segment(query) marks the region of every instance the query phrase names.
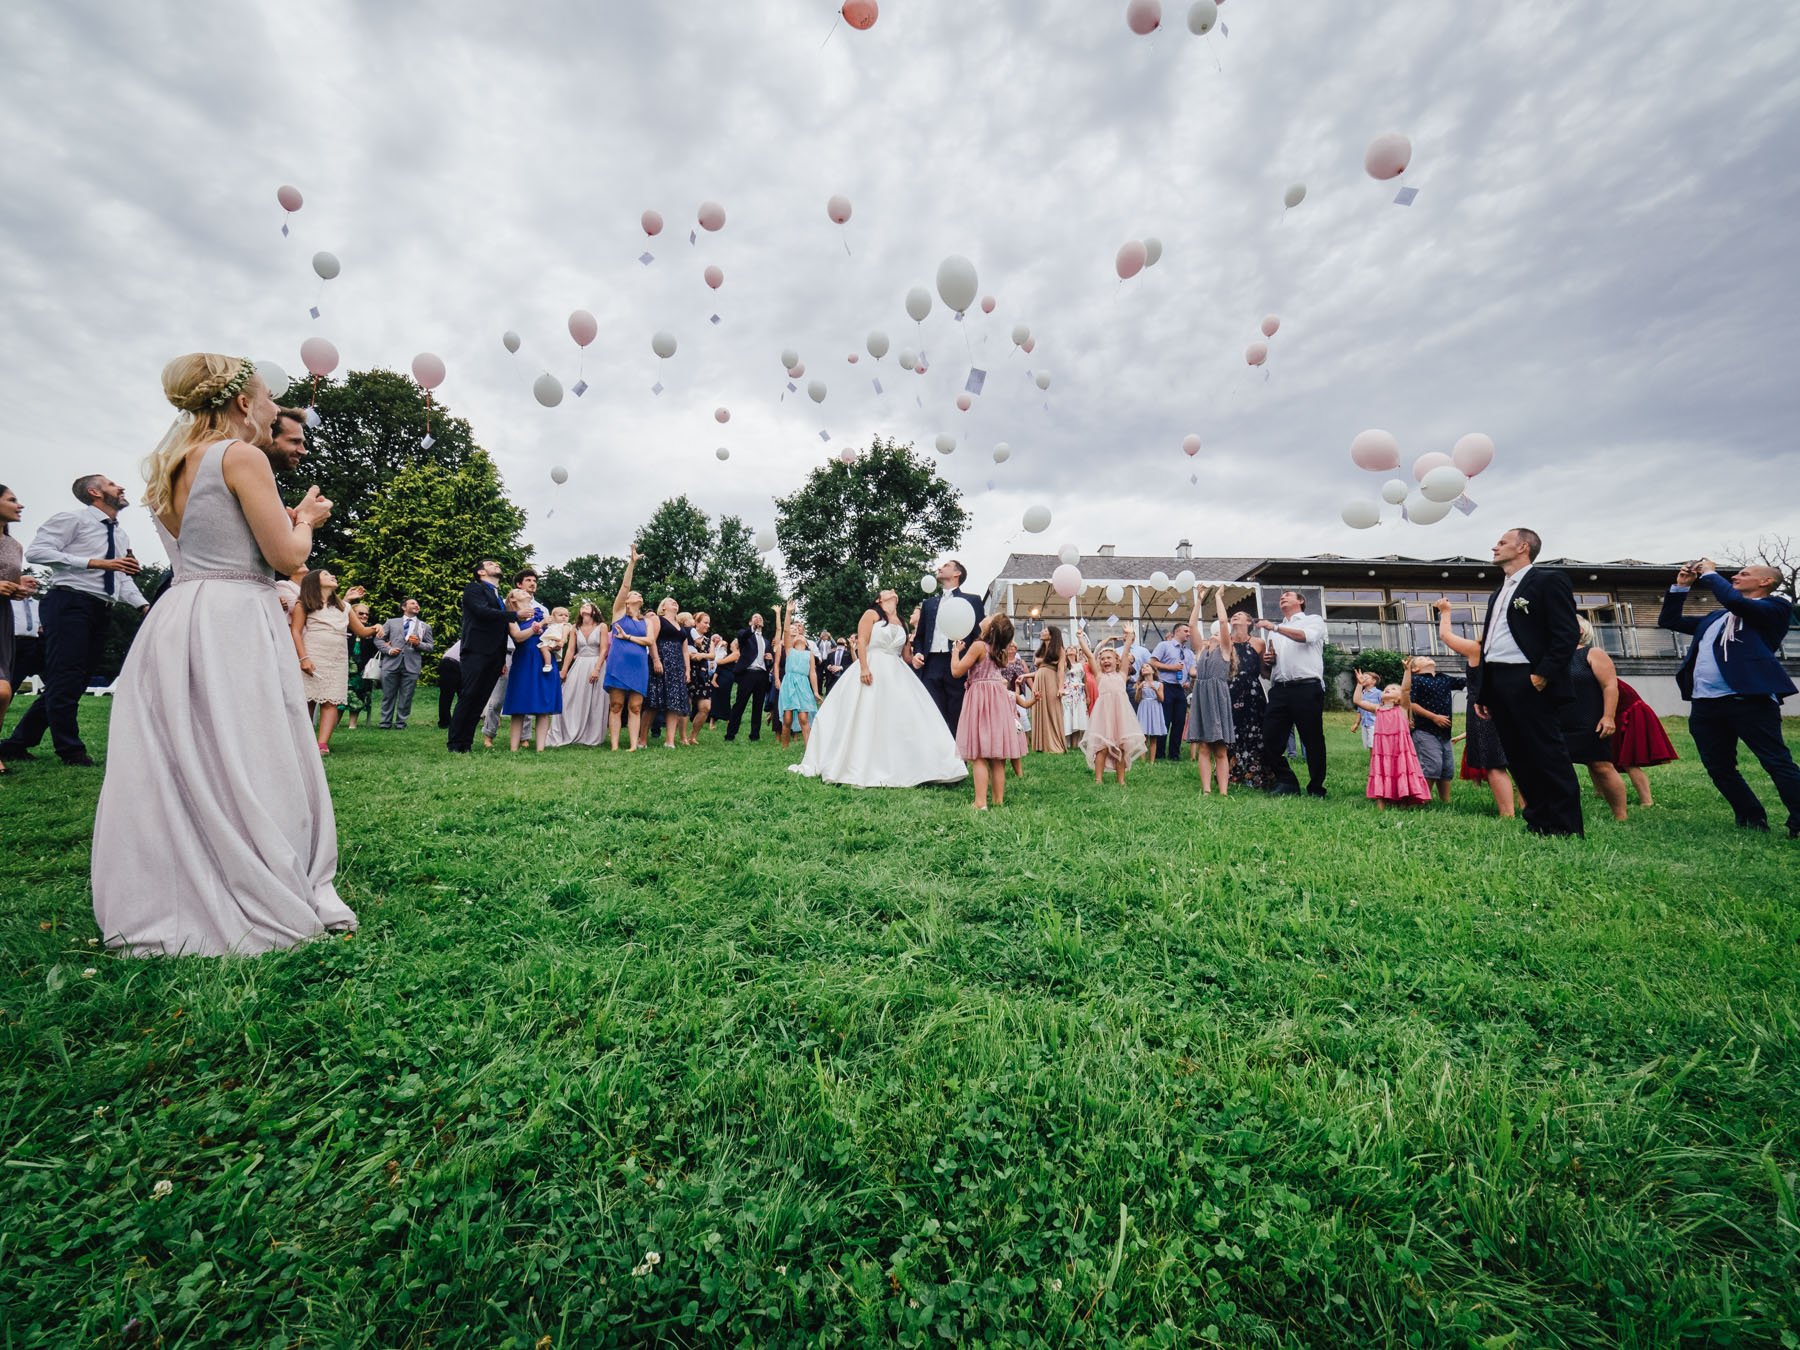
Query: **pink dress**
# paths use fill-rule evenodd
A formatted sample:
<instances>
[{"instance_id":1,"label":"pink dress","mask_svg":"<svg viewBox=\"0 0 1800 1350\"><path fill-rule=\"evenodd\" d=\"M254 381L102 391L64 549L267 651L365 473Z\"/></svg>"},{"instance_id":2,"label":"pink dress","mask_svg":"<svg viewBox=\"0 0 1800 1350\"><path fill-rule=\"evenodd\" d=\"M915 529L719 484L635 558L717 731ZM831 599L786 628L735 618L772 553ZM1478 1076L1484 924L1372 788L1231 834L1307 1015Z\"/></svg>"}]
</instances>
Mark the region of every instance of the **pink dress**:
<instances>
[{"instance_id":1,"label":"pink dress","mask_svg":"<svg viewBox=\"0 0 1800 1350\"><path fill-rule=\"evenodd\" d=\"M1397 706L1383 707L1375 716L1369 773L1366 795L1369 799L1399 803L1424 803L1430 801L1430 793L1412 739L1409 718L1405 710Z\"/></svg>"},{"instance_id":2,"label":"pink dress","mask_svg":"<svg viewBox=\"0 0 1800 1350\"><path fill-rule=\"evenodd\" d=\"M1091 768L1102 750L1110 752L1115 761L1122 757L1127 766L1145 754L1146 738L1131 704L1124 675L1115 671L1098 675L1097 696L1088 717L1088 724L1081 748Z\"/></svg>"},{"instance_id":3,"label":"pink dress","mask_svg":"<svg viewBox=\"0 0 1800 1350\"><path fill-rule=\"evenodd\" d=\"M1026 738L1018 725L1016 704L1003 674L989 656L984 655L969 671L966 677L964 698L956 736L956 754L965 761L1022 759L1028 750Z\"/></svg>"}]
</instances>

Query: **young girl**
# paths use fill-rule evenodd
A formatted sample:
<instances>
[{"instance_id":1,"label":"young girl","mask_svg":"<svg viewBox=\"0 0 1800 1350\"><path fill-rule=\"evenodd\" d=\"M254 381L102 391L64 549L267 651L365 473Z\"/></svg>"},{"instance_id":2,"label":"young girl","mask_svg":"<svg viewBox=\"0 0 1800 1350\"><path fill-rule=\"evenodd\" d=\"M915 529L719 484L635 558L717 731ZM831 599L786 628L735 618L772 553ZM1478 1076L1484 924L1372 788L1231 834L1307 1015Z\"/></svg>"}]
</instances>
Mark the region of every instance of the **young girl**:
<instances>
[{"instance_id":1,"label":"young girl","mask_svg":"<svg viewBox=\"0 0 1800 1350\"><path fill-rule=\"evenodd\" d=\"M377 636L379 630L360 621L346 606L345 598L338 594L338 579L326 569L306 571L290 613L290 632L299 658L309 715L317 714L317 745L320 755L330 755L330 742L343 706L348 700L349 652L347 632L362 638ZM350 596L359 599L363 592L355 587Z\"/></svg>"},{"instance_id":2,"label":"young girl","mask_svg":"<svg viewBox=\"0 0 1800 1350\"><path fill-rule=\"evenodd\" d=\"M1189 714L1185 739L1193 744L1203 795L1210 795L1214 781L1221 796L1227 795L1230 781L1230 750L1235 738L1232 702L1232 682L1236 674L1237 650L1231 639L1222 586L1215 593L1216 626L1210 628L1204 623L1203 590L1197 587L1191 616L1189 644L1195 656L1189 698Z\"/></svg>"},{"instance_id":3,"label":"young girl","mask_svg":"<svg viewBox=\"0 0 1800 1350\"><path fill-rule=\"evenodd\" d=\"M1123 786L1129 765L1146 752L1145 737L1137 722L1126 688L1123 659L1109 643L1105 643L1097 654L1088 645L1084 632L1078 637L1085 664L1096 672L1097 693L1093 709L1088 717L1082 749L1094 771L1096 784L1101 782L1109 765L1114 769L1117 783ZM1077 685L1077 698L1085 704L1085 689Z\"/></svg>"},{"instance_id":4,"label":"young girl","mask_svg":"<svg viewBox=\"0 0 1800 1350\"><path fill-rule=\"evenodd\" d=\"M1384 810L1389 802L1403 805L1424 804L1430 800L1430 793L1411 736L1409 690L1403 684L1390 684L1382 691L1379 710L1376 714L1366 796Z\"/></svg>"},{"instance_id":5,"label":"young girl","mask_svg":"<svg viewBox=\"0 0 1800 1350\"><path fill-rule=\"evenodd\" d=\"M543 657L542 672L548 674L553 670L561 656L564 645L572 629L570 612L566 607L558 606L551 610L551 621L539 637L538 644Z\"/></svg>"},{"instance_id":6,"label":"young girl","mask_svg":"<svg viewBox=\"0 0 1800 1350\"><path fill-rule=\"evenodd\" d=\"M1090 707L1087 695L1087 665L1073 654L1066 668L1061 693L1063 736L1070 747L1080 748L1088 728ZM1081 634L1081 648L1086 649L1085 635Z\"/></svg>"},{"instance_id":7,"label":"young girl","mask_svg":"<svg viewBox=\"0 0 1800 1350\"><path fill-rule=\"evenodd\" d=\"M1160 741L1167 733L1167 725L1162 702L1162 689L1155 670L1146 662L1143 666L1138 683L1137 716L1140 728L1146 737L1148 762L1156 762Z\"/></svg>"},{"instance_id":8,"label":"young girl","mask_svg":"<svg viewBox=\"0 0 1800 1350\"><path fill-rule=\"evenodd\" d=\"M1500 818L1513 818L1516 808L1523 810L1523 802L1510 777L1505 754L1491 720L1471 701L1465 723L1465 742L1459 775L1464 781L1487 782ZM1439 637L1449 649L1464 658L1468 671L1472 672L1480 665L1481 651L1479 642L1455 633L1452 623L1452 606L1450 600L1440 598L1435 604L1439 619Z\"/></svg>"},{"instance_id":9,"label":"young girl","mask_svg":"<svg viewBox=\"0 0 1800 1350\"><path fill-rule=\"evenodd\" d=\"M973 809L986 811L991 788L993 807L1003 806L1007 760L1016 764L1025 751L1024 735L1018 730L1013 697L992 654L1005 650L1013 635L1012 622L1002 613L984 618L978 638L966 647L960 639L952 645L951 675L966 677L964 699L956 735L957 755L970 764L975 790Z\"/></svg>"},{"instance_id":10,"label":"young girl","mask_svg":"<svg viewBox=\"0 0 1800 1350\"><path fill-rule=\"evenodd\" d=\"M1382 697L1377 688L1377 677L1373 672L1357 669L1354 673L1355 684L1352 694L1352 705L1358 714L1360 731L1365 750L1372 751L1376 716L1382 705Z\"/></svg>"},{"instance_id":11,"label":"young girl","mask_svg":"<svg viewBox=\"0 0 1800 1350\"><path fill-rule=\"evenodd\" d=\"M791 620L787 626L784 649L778 649L776 656L780 714L779 743L785 748L789 745L796 717L803 746L809 737L811 716L818 711L819 695L815 655L806 640L804 625Z\"/></svg>"}]
</instances>

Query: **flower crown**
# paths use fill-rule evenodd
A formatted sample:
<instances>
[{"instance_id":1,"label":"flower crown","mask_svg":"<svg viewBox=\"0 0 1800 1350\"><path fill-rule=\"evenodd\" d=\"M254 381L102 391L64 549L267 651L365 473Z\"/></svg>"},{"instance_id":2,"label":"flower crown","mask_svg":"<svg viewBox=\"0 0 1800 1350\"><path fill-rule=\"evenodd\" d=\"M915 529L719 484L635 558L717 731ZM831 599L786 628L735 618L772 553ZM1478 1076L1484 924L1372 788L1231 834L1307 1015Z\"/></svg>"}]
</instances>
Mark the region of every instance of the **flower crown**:
<instances>
[{"instance_id":1,"label":"flower crown","mask_svg":"<svg viewBox=\"0 0 1800 1350\"><path fill-rule=\"evenodd\" d=\"M247 358L241 358L237 372L221 388L217 393L207 400L204 406L209 410L216 411L224 409L242 390L256 370L254 362Z\"/></svg>"}]
</instances>

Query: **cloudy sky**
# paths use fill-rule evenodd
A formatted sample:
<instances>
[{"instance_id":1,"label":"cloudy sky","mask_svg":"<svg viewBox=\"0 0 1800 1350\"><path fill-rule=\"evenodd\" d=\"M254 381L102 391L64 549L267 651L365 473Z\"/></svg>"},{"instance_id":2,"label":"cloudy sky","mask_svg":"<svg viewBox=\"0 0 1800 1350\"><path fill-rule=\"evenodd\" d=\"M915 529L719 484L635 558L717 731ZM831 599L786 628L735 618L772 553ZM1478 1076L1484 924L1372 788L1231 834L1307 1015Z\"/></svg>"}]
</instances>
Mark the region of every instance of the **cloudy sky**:
<instances>
[{"instance_id":1,"label":"cloudy sky","mask_svg":"<svg viewBox=\"0 0 1800 1350\"><path fill-rule=\"evenodd\" d=\"M1118 0L886 0L871 31L835 24L833 0L611 4L108 3L22 0L0 8L0 370L0 477L27 502L27 526L66 506L72 476L99 469L129 484L168 421L157 373L170 355L204 348L299 365L305 336L330 337L348 368L404 368L423 349L448 363L441 394L497 459L541 563L621 548L658 500L679 492L759 525L815 464L874 435L958 442L942 465L975 513L965 555L981 582L1015 546L1164 552L1183 536L1205 553L1482 553L1506 525L1535 524L1555 555L1676 559L1800 525L1794 222L1800 213L1800 22L1783 6L1533 3L1485 6L1229 0L1223 30L1196 39L1174 0L1158 33L1134 37ZM1348 462L1350 439L1367 426L1392 430L1410 461L1479 429L1500 447L1468 518L1350 531L1338 511L1382 482ZM998 310L956 324L940 301L921 328L902 307L948 253L970 257ZM1413 206L1362 172L1363 147L1388 130L1411 136ZM1162 262L1122 285L1112 269L1121 242L1161 239ZM785 391L784 347L829 388L822 406ZM530 391L544 370L592 388L546 411ZM1281 316L1265 379L1242 356L1269 312ZM582 355L564 326L578 306L599 317L599 339ZM699 202L724 204L725 230L687 241ZM275 189L286 182L306 195L285 239ZM972 365L989 373L970 413L953 406ZM343 274L322 287L309 265L320 248L340 256ZM1021 514L1040 502L1055 516L1046 535L1022 535ZM929 353L925 376L897 369L903 346ZM879 366L862 349L872 328L894 343ZM847 228L826 219L832 193L854 202ZM681 344L664 364L649 349L658 329ZM140 555L156 555L147 518L133 513ZM1037 336L1032 356L1011 350L1017 322ZM656 240L638 226L647 207L669 222ZM1307 200L1284 214L1283 189L1299 180Z\"/></svg>"}]
</instances>

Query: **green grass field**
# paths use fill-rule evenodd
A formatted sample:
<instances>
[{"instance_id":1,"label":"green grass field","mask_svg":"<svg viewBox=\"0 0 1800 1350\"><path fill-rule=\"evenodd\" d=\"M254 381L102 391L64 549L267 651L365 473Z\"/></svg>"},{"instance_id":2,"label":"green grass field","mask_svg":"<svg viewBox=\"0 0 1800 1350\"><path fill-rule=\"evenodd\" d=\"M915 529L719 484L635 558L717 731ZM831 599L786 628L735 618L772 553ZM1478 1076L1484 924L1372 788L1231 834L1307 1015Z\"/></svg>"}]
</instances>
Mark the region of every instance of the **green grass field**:
<instances>
[{"instance_id":1,"label":"green grass field","mask_svg":"<svg viewBox=\"0 0 1800 1350\"><path fill-rule=\"evenodd\" d=\"M1800 844L1737 832L1675 726L1682 762L1653 772L1659 804L1621 825L1592 810L1586 842L1530 840L1470 784L1444 810L1380 814L1360 799L1365 757L1343 717L1332 726L1332 801L1200 798L1192 765L1138 767L1126 789L1093 787L1080 757L1033 757L1002 813L972 816L967 789L865 795L794 778L771 741L675 753L446 756L436 730L340 732L330 765L342 851L339 886L362 916L360 934L254 960L123 961L95 948L86 869L98 772L20 763L0 784L5 835L0 1341L4 1346L568 1347L610 1344L1697 1346L1799 1345ZM104 751L104 703L85 700L96 750Z\"/></svg>"}]
</instances>

